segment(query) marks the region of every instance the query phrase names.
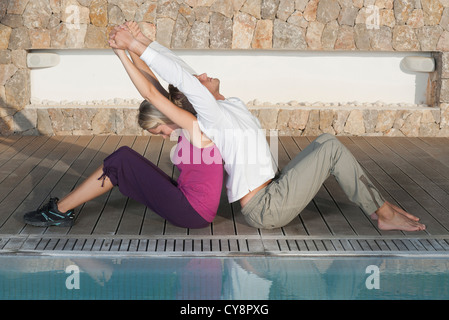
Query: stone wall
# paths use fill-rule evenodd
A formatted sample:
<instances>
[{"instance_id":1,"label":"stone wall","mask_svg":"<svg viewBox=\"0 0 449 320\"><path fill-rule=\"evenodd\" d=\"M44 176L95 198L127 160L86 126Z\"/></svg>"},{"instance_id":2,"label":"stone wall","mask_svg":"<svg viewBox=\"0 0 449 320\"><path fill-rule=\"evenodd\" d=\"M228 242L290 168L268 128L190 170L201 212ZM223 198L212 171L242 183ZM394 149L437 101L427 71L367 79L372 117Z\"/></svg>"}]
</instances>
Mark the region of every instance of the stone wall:
<instances>
[{"instance_id":1,"label":"stone wall","mask_svg":"<svg viewBox=\"0 0 449 320\"><path fill-rule=\"evenodd\" d=\"M262 49L380 51L433 51L438 68L430 77L428 92L428 104L433 108L424 113L416 110L396 110L387 106L377 110L360 107L348 113L346 109L337 107L309 110L296 106L304 111L287 111L295 113L308 113L308 120L320 130L322 123L332 122L332 132L342 135L341 126L351 128L353 122L364 123L364 133L361 128L350 130L351 134L369 134L386 132L374 129L387 110L391 127L389 133L408 132L399 124L414 123L431 123L430 129L417 129L427 134L446 135L448 125L449 98L449 0L169 0L0 0L0 134L33 133L58 134L58 129L39 130L37 122L44 111L26 111L30 103L30 72L26 64L27 51L31 49L52 48L107 48L107 36L111 28L128 20L138 21L145 34L171 48L202 49L235 49L258 50ZM283 108L273 107L267 112L277 113L277 119L284 119ZM309 132L306 127L293 129L302 134ZM262 117L259 107L254 105L255 114ZM80 106L68 118L77 116ZM282 120L275 127L282 127ZM407 120L413 114L416 118Z\"/></svg>"},{"instance_id":2,"label":"stone wall","mask_svg":"<svg viewBox=\"0 0 449 320\"><path fill-rule=\"evenodd\" d=\"M348 105L331 108L325 105L287 105L259 106L249 103L248 108L260 120L263 130L277 129L279 135L302 136L316 136L322 133L330 133L336 135L414 137L444 137L449 136L449 108L443 114L438 107L417 106L405 108L399 106L382 105L358 106ZM40 134L53 135L146 135L138 126L137 121L138 106L113 106L99 107L91 106L87 107L71 106L31 106L16 114L14 118L14 130L23 134L32 135Z\"/></svg>"}]
</instances>

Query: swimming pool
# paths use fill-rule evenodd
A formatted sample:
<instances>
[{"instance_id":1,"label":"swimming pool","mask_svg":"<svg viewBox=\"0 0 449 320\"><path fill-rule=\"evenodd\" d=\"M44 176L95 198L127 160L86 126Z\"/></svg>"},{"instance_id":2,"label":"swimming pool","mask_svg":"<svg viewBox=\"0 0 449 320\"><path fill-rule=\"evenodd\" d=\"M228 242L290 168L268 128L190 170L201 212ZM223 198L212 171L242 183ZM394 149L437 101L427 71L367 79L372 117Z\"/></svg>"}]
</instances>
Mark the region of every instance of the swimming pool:
<instances>
[{"instance_id":1,"label":"swimming pool","mask_svg":"<svg viewBox=\"0 0 449 320\"><path fill-rule=\"evenodd\" d=\"M80 256L11 256L0 256L0 299L5 300L25 299L29 300L54 299L138 300L142 299L167 300L302 300L340 300L449 299L449 259L443 258L361 257L260 257L254 256L234 257L142 257L98 256L94 257Z\"/></svg>"}]
</instances>

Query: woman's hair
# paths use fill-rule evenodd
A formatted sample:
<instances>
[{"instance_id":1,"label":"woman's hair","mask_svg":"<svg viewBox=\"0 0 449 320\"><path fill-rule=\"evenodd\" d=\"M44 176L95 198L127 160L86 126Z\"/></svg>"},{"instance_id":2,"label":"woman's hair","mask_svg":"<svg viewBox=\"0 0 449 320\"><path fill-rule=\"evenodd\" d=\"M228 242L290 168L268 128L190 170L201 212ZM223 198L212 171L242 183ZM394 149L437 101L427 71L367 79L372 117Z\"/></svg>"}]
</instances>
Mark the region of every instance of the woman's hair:
<instances>
[{"instance_id":1,"label":"woman's hair","mask_svg":"<svg viewBox=\"0 0 449 320\"><path fill-rule=\"evenodd\" d=\"M138 123L141 128L145 130L153 129L162 124L172 124L173 122L156 108L150 103L146 99L140 104L138 118Z\"/></svg>"},{"instance_id":2,"label":"woman's hair","mask_svg":"<svg viewBox=\"0 0 449 320\"><path fill-rule=\"evenodd\" d=\"M162 124L173 124L173 122L155 107L151 103L145 100L140 104L138 118L138 123L141 128L145 130L153 129ZM191 104L182 92L172 85L169 85L169 100L177 106L195 115L197 114Z\"/></svg>"}]
</instances>

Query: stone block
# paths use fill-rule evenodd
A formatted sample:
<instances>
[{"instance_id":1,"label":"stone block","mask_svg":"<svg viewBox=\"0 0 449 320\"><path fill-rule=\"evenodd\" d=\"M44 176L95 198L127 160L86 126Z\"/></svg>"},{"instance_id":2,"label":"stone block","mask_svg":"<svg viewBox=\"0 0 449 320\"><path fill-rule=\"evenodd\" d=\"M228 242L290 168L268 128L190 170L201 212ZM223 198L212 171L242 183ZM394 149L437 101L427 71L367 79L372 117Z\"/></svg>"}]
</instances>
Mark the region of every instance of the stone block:
<instances>
[{"instance_id":1,"label":"stone block","mask_svg":"<svg viewBox=\"0 0 449 320\"><path fill-rule=\"evenodd\" d=\"M340 11L340 6L337 0L320 0L317 7L316 16L316 20L321 22L323 23L327 23L335 20L339 17Z\"/></svg>"},{"instance_id":2,"label":"stone block","mask_svg":"<svg viewBox=\"0 0 449 320\"><path fill-rule=\"evenodd\" d=\"M8 48L9 47L9 43L10 37L12 30L12 28L4 25L2 24L0 24L0 50L3 50Z\"/></svg>"},{"instance_id":3,"label":"stone block","mask_svg":"<svg viewBox=\"0 0 449 320\"><path fill-rule=\"evenodd\" d=\"M392 45L395 50L400 51L415 51L420 50L420 44L418 40L417 36L413 28L409 26L403 25L396 25L393 29L393 34Z\"/></svg>"},{"instance_id":4,"label":"stone block","mask_svg":"<svg viewBox=\"0 0 449 320\"><path fill-rule=\"evenodd\" d=\"M421 125L421 120L422 114L419 112L412 112L405 120L405 122L401 129L400 129L403 134L408 137L415 137L419 136L420 129Z\"/></svg>"},{"instance_id":5,"label":"stone block","mask_svg":"<svg viewBox=\"0 0 449 320\"><path fill-rule=\"evenodd\" d=\"M232 19L222 14L215 12L211 14L210 21L210 49L230 49L232 46L232 30L233 24Z\"/></svg>"},{"instance_id":6,"label":"stone block","mask_svg":"<svg viewBox=\"0 0 449 320\"><path fill-rule=\"evenodd\" d=\"M324 23L317 21L313 21L309 23L306 34L306 40L309 48L313 50L322 50L322 44L321 40L325 25Z\"/></svg>"},{"instance_id":7,"label":"stone block","mask_svg":"<svg viewBox=\"0 0 449 320\"><path fill-rule=\"evenodd\" d=\"M440 102L447 103L449 103L449 79L442 79L441 82L440 100Z\"/></svg>"},{"instance_id":8,"label":"stone block","mask_svg":"<svg viewBox=\"0 0 449 320\"><path fill-rule=\"evenodd\" d=\"M37 109L37 123L36 127L38 131L41 135L54 135L54 133L52 123L47 109Z\"/></svg>"},{"instance_id":9,"label":"stone block","mask_svg":"<svg viewBox=\"0 0 449 320\"><path fill-rule=\"evenodd\" d=\"M273 44L273 22L270 20L258 20L257 23L252 43L252 48L257 49L268 49L272 48Z\"/></svg>"},{"instance_id":10,"label":"stone block","mask_svg":"<svg viewBox=\"0 0 449 320\"><path fill-rule=\"evenodd\" d=\"M34 134L34 130L37 126L37 114L36 109L23 109L15 114L13 117L14 125L14 132L21 133L27 132L28 131L32 131Z\"/></svg>"},{"instance_id":11,"label":"stone block","mask_svg":"<svg viewBox=\"0 0 449 320\"><path fill-rule=\"evenodd\" d=\"M275 19L277 11L279 6L280 0L262 0L261 7L261 18L264 19L271 19L271 20Z\"/></svg>"},{"instance_id":12,"label":"stone block","mask_svg":"<svg viewBox=\"0 0 449 320\"><path fill-rule=\"evenodd\" d=\"M11 64L0 64L0 86L4 86L9 79L13 76L18 69L15 65Z\"/></svg>"},{"instance_id":13,"label":"stone block","mask_svg":"<svg viewBox=\"0 0 449 320\"><path fill-rule=\"evenodd\" d=\"M309 112L309 116L308 121L305 128L303 132L303 135L310 136L317 136L323 133L320 129L320 110L312 110Z\"/></svg>"},{"instance_id":14,"label":"stone block","mask_svg":"<svg viewBox=\"0 0 449 320\"><path fill-rule=\"evenodd\" d=\"M232 1L226 0L217 0L210 8L211 13L212 12L216 12L221 14L228 18L232 18L232 17L234 13L234 9ZM251 3L251 0L246 1L250 3ZM247 12L243 10L243 8L242 7L242 12ZM259 2L261 1L259 0L255 0ZM260 10L259 12L259 17L260 15Z\"/></svg>"},{"instance_id":15,"label":"stone block","mask_svg":"<svg viewBox=\"0 0 449 320\"><path fill-rule=\"evenodd\" d=\"M28 29L25 27L20 27L18 28L12 29L9 39L9 44L8 48L12 50L23 49L29 49L31 46L31 42L29 38Z\"/></svg>"},{"instance_id":16,"label":"stone block","mask_svg":"<svg viewBox=\"0 0 449 320\"><path fill-rule=\"evenodd\" d=\"M240 13L236 14L234 18L233 30L232 45L232 49L250 49L255 29L256 27L257 19L249 14L240 12Z\"/></svg>"},{"instance_id":17,"label":"stone block","mask_svg":"<svg viewBox=\"0 0 449 320\"><path fill-rule=\"evenodd\" d=\"M89 15L91 24L92 24L97 27L106 27L108 24L108 4L107 0L94 0L91 2Z\"/></svg>"},{"instance_id":18,"label":"stone block","mask_svg":"<svg viewBox=\"0 0 449 320\"><path fill-rule=\"evenodd\" d=\"M295 1L293 0L280 0L276 16L277 18L282 20L285 21L295 12Z\"/></svg>"},{"instance_id":19,"label":"stone block","mask_svg":"<svg viewBox=\"0 0 449 320\"><path fill-rule=\"evenodd\" d=\"M307 49L307 43L305 37L305 33L303 29L297 26L288 23L278 19L274 20L273 35L273 48L278 49L296 49L303 50Z\"/></svg>"},{"instance_id":20,"label":"stone block","mask_svg":"<svg viewBox=\"0 0 449 320\"><path fill-rule=\"evenodd\" d=\"M449 31L444 31L441 35L439 40L438 41L436 50L445 52L449 51Z\"/></svg>"},{"instance_id":21,"label":"stone block","mask_svg":"<svg viewBox=\"0 0 449 320\"><path fill-rule=\"evenodd\" d=\"M210 24L201 22L195 22L192 26L187 39L186 44L186 48L197 49L205 49L209 48L210 42Z\"/></svg>"},{"instance_id":22,"label":"stone block","mask_svg":"<svg viewBox=\"0 0 449 320\"><path fill-rule=\"evenodd\" d=\"M443 6L439 0L421 0L421 4L423 9L424 15L424 24L429 26L438 25L440 22L443 12L444 7Z\"/></svg>"},{"instance_id":23,"label":"stone block","mask_svg":"<svg viewBox=\"0 0 449 320\"><path fill-rule=\"evenodd\" d=\"M43 29L47 28L52 12L49 1L47 0L32 0L34 1L29 1L22 15L23 21L24 26L30 29L34 28L39 29Z\"/></svg>"},{"instance_id":24,"label":"stone block","mask_svg":"<svg viewBox=\"0 0 449 320\"><path fill-rule=\"evenodd\" d=\"M20 69L6 82L5 87L6 103L11 107L15 108L19 110L29 103L30 99L31 92L30 87L29 70L25 69Z\"/></svg>"},{"instance_id":25,"label":"stone block","mask_svg":"<svg viewBox=\"0 0 449 320\"><path fill-rule=\"evenodd\" d=\"M365 127L364 123L363 114L361 110L352 110L349 115L346 121L345 127L344 128L344 132L345 132L349 134L358 136L359 135L363 135L365 132Z\"/></svg>"},{"instance_id":26,"label":"stone block","mask_svg":"<svg viewBox=\"0 0 449 320\"><path fill-rule=\"evenodd\" d=\"M445 79L449 78L449 52L444 52L442 53L441 62L441 78Z\"/></svg>"},{"instance_id":27,"label":"stone block","mask_svg":"<svg viewBox=\"0 0 449 320\"><path fill-rule=\"evenodd\" d=\"M378 113L375 126L375 132L385 132L389 130L393 127L396 117L397 112L394 110L379 110Z\"/></svg>"},{"instance_id":28,"label":"stone block","mask_svg":"<svg viewBox=\"0 0 449 320\"><path fill-rule=\"evenodd\" d=\"M29 1L30 0L9 0L8 2L7 12L10 14L15 14L19 15L23 14L24 11Z\"/></svg>"}]
</instances>

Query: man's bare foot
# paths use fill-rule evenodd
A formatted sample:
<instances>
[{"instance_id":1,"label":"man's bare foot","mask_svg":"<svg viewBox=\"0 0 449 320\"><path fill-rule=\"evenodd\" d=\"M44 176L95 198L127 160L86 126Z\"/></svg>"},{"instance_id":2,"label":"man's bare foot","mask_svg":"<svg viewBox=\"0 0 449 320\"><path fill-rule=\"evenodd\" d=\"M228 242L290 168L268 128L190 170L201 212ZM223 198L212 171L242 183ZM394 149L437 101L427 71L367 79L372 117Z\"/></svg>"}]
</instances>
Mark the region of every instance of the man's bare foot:
<instances>
[{"instance_id":1,"label":"man's bare foot","mask_svg":"<svg viewBox=\"0 0 449 320\"><path fill-rule=\"evenodd\" d=\"M391 230L414 231L420 231L425 230L425 225L420 223L416 220L417 218L409 214L402 210L396 210L397 207L386 202L385 202L383 206L376 211L376 214L378 218L378 225L379 229L384 230ZM408 216L414 217L414 219L409 218ZM401 213L405 212L406 214Z\"/></svg>"},{"instance_id":2,"label":"man's bare foot","mask_svg":"<svg viewBox=\"0 0 449 320\"><path fill-rule=\"evenodd\" d=\"M134 37L134 38L142 43L147 46L151 43L151 40L144 35L141 30L138 24L134 21L129 21L125 23L131 33Z\"/></svg>"},{"instance_id":3,"label":"man's bare foot","mask_svg":"<svg viewBox=\"0 0 449 320\"><path fill-rule=\"evenodd\" d=\"M393 204L386 201L385 204L389 206L394 210L405 216L410 219L415 221L419 221L420 219L417 217L409 213L398 207ZM375 213L373 213L370 215L373 220L377 220L378 218L377 214Z\"/></svg>"}]
</instances>

